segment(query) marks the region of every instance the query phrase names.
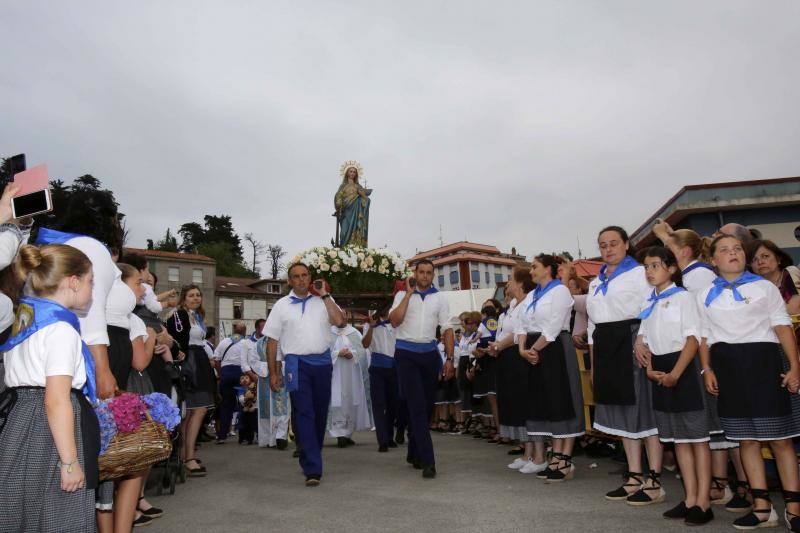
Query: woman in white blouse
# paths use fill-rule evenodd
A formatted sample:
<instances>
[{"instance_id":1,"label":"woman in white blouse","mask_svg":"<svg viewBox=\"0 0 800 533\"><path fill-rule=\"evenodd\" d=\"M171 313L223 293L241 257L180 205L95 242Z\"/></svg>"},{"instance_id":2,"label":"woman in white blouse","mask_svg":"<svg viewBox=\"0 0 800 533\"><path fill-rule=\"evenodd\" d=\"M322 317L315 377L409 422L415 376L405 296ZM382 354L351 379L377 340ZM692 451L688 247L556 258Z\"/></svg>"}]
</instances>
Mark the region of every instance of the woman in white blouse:
<instances>
[{"instance_id":1,"label":"woman in white blouse","mask_svg":"<svg viewBox=\"0 0 800 533\"><path fill-rule=\"evenodd\" d=\"M536 287L522 303L517 327L519 355L530 363L528 374L528 416L527 427L529 435L553 437L553 453L551 463L538 475L549 483L565 481L572 478L575 468L572 462L572 454L575 438L584 434L583 400L575 348L569 330L573 301L570 291L557 276L559 263L555 256L542 254L533 259L531 275Z\"/></svg>"},{"instance_id":2,"label":"woman in white blouse","mask_svg":"<svg viewBox=\"0 0 800 533\"><path fill-rule=\"evenodd\" d=\"M772 283L746 270L746 258L742 244L736 237L722 234L713 241L710 248L712 261L719 274L712 285L697 294L703 327L700 353L705 383L708 392L718 397L718 412L727 438L740 441L742 458L754 501L753 511L733 522L738 529L775 526L779 520L770 503L760 443L768 442L776 460L787 508L784 518L790 530L800 532L800 482L792 438L799 436L793 420L789 393L797 393L800 382L800 366L790 319L779 291ZM784 373L780 347L782 347L789 364L789 370Z\"/></svg>"},{"instance_id":3,"label":"woman in white blouse","mask_svg":"<svg viewBox=\"0 0 800 533\"><path fill-rule=\"evenodd\" d=\"M645 371L635 358L633 345L639 326L640 303L650 295L651 289L646 281L644 268L628 255L629 239L625 230L617 226L609 226L599 232L598 243L604 264L598 276L590 283L587 296L588 334L592 364L592 376L596 406L594 428L605 433L622 437L628 464L625 484L606 494L606 499L614 501L627 501L633 505L646 505L664 497L658 479L661 470L662 450L658 437L651 399L651 392ZM645 440L651 474L643 481L641 449L641 440ZM658 496L651 499L648 492Z\"/></svg>"}]
</instances>

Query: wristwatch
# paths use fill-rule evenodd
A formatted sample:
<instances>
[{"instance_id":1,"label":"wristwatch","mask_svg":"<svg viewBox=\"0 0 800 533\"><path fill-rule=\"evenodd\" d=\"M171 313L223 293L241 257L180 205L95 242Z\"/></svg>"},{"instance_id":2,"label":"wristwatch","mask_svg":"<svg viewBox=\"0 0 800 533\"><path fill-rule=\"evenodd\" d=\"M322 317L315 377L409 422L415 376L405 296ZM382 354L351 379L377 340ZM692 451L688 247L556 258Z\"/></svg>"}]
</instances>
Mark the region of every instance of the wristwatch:
<instances>
[{"instance_id":1,"label":"wristwatch","mask_svg":"<svg viewBox=\"0 0 800 533\"><path fill-rule=\"evenodd\" d=\"M321 296L321 299L324 300L328 298L331 298L331 295L328 293L324 294L326 295Z\"/></svg>"}]
</instances>

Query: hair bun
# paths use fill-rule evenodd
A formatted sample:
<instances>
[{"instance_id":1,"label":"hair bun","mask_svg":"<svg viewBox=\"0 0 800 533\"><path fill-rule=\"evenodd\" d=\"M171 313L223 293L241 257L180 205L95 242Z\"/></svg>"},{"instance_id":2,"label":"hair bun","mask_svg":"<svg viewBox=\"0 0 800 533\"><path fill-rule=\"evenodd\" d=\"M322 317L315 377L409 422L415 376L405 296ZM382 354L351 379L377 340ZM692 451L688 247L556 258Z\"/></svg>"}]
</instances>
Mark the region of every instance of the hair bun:
<instances>
[{"instance_id":1,"label":"hair bun","mask_svg":"<svg viewBox=\"0 0 800 533\"><path fill-rule=\"evenodd\" d=\"M40 250L38 247L31 245L24 245L19 249L18 256L19 264L25 275L38 267L42 264L43 258Z\"/></svg>"}]
</instances>

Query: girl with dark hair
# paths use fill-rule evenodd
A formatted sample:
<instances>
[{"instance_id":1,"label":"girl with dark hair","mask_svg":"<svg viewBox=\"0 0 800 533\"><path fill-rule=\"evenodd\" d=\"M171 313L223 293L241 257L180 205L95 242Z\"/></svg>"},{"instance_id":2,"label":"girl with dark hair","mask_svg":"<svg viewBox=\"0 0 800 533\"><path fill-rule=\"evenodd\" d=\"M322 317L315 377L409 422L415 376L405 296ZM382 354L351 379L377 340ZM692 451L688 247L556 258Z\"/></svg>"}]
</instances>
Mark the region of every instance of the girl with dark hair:
<instances>
[{"instance_id":1,"label":"girl with dark hair","mask_svg":"<svg viewBox=\"0 0 800 533\"><path fill-rule=\"evenodd\" d=\"M742 241L730 235L720 235L711 244L711 259L719 274L711 286L698 293L697 299L703 325L700 355L706 389L718 398L718 411L727 438L740 441L742 458L755 508L748 514L733 522L738 530L777 526L778 517L770 502L761 450L763 441L768 443L775 458L786 502L785 521L791 531L800 531L800 482L792 438L800 434L794 422L790 393L795 394L800 386L800 366L790 319L779 291L774 284L746 270L746 258ZM782 366L781 347L788 361L788 371Z\"/></svg>"},{"instance_id":2,"label":"girl with dark hair","mask_svg":"<svg viewBox=\"0 0 800 533\"><path fill-rule=\"evenodd\" d=\"M662 452L652 408L651 391L645 370L638 362L634 354L634 341L639 328L640 303L652 293L646 279L644 268L628 255L629 239L624 229L611 225L598 234L598 244L604 264L598 276L590 284L587 297L588 334L595 402L596 402L594 428L605 433L622 437L628 464L625 483L617 489L606 494L606 498L613 501L627 501L632 505L645 505L662 501L665 495L660 482ZM647 480L643 480L641 440L645 440L650 470Z\"/></svg>"},{"instance_id":3,"label":"girl with dark hair","mask_svg":"<svg viewBox=\"0 0 800 533\"><path fill-rule=\"evenodd\" d=\"M682 287L681 274L674 254L665 247L655 246L646 249L640 254L648 282L653 288L651 295L643 304L639 318L641 322L637 342L646 345L649 350L639 361L647 367L647 376L651 380L653 404L660 442L674 443L686 496L678 505L663 514L664 518L683 519L690 525L702 525L713 519L709 498L711 475L708 420L702 383L696 358L700 335L700 322L694 296Z\"/></svg>"},{"instance_id":4,"label":"girl with dark hair","mask_svg":"<svg viewBox=\"0 0 800 533\"><path fill-rule=\"evenodd\" d=\"M485 399L488 406L483 403L482 415L485 427L482 437L490 439L490 442L498 442L500 438L497 432L496 370L496 353L489 350L489 343L495 341L498 330L498 319L501 309L501 304L497 300L492 298L485 301L481 308L481 321L478 327L478 342L473 352L476 359L473 386L473 396L482 400Z\"/></svg>"},{"instance_id":5,"label":"girl with dark hair","mask_svg":"<svg viewBox=\"0 0 800 533\"><path fill-rule=\"evenodd\" d=\"M196 440L207 409L214 405L215 380L212 368L204 348L206 327L203 321L204 316L202 291L195 285L187 285L181 288L177 309L167 321L167 329L170 334L179 344L185 356L181 369L181 374L184 378L187 390L185 394L185 402L188 413L181 426L184 444L181 456L191 476L206 476L206 469L194 458Z\"/></svg>"},{"instance_id":6,"label":"girl with dark hair","mask_svg":"<svg viewBox=\"0 0 800 533\"><path fill-rule=\"evenodd\" d=\"M457 369L457 382L460 394L460 406L461 414L464 425L461 429L462 433L472 432L478 423L477 419L473 419L473 391L471 366L473 361L473 353L478 341L477 329L481 319L480 313L474 312L465 312L460 315L463 332L455 351L458 358Z\"/></svg>"},{"instance_id":7,"label":"girl with dark hair","mask_svg":"<svg viewBox=\"0 0 800 533\"><path fill-rule=\"evenodd\" d=\"M541 254L534 259L530 272L536 287L523 302L517 329L518 354L528 362L528 414L526 423L528 435L536 438L551 437L553 442L553 453L550 464L538 465L537 474L548 483L561 482L572 478L575 468L572 462L572 454L575 438L584 435L583 400L577 356L569 328L574 303L569 289L557 278L559 262L553 255Z\"/></svg>"}]
</instances>

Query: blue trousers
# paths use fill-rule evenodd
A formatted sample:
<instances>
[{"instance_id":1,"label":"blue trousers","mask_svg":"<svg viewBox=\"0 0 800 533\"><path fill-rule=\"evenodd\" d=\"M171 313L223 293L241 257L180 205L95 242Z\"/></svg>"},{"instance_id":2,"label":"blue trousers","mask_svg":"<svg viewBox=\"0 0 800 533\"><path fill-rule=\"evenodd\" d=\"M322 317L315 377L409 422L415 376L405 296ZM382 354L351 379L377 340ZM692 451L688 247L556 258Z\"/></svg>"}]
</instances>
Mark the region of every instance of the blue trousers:
<instances>
[{"instance_id":1,"label":"blue trousers","mask_svg":"<svg viewBox=\"0 0 800 533\"><path fill-rule=\"evenodd\" d=\"M321 451L326 431L327 419L331 393L332 365L313 365L303 362L301 357L298 368L299 377L297 390L290 393L291 402L293 427L300 454L299 463L306 477L322 475L322 458Z\"/></svg>"},{"instance_id":2,"label":"blue trousers","mask_svg":"<svg viewBox=\"0 0 800 533\"><path fill-rule=\"evenodd\" d=\"M222 400L220 407L220 422L218 439L223 440L227 438L230 430L232 418L237 406L236 392L234 388L240 385L240 378L242 374L241 367L232 365L221 367L220 386L220 393Z\"/></svg>"},{"instance_id":3,"label":"blue trousers","mask_svg":"<svg viewBox=\"0 0 800 533\"><path fill-rule=\"evenodd\" d=\"M398 413L398 381L396 368L385 368L370 366L369 370L370 384L370 391L373 415L378 443L381 446L386 446L394 437L394 428Z\"/></svg>"},{"instance_id":4,"label":"blue trousers","mask_svg":"<svg viewBox=\"0 0 800 533\"><path fill-rule=\"evenodd\" d=\"M433 446L428 425L435 408L435 393L441 366L441 360L438 350L422 353L413 352L397 348L395 352L395 356L401 393L407 404L410 433L408 445L408 457L420 460L424 465L435 465Z\"/></svg>"}]
</instances>

